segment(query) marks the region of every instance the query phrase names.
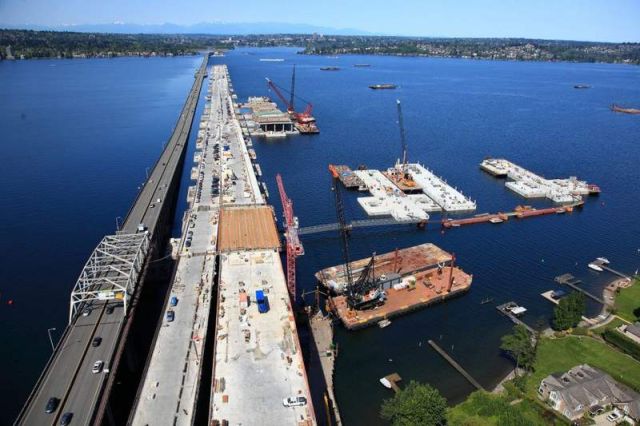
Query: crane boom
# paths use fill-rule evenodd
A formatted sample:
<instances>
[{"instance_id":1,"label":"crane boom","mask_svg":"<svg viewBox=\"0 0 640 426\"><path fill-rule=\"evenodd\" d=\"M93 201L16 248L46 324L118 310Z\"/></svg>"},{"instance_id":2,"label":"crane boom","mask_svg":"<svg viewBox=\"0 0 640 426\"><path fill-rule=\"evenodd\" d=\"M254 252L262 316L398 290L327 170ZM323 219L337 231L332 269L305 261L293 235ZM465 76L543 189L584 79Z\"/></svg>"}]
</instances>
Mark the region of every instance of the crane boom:
<instances>
[{"instance_id":1,"label":"crane boom","mask_svg":"<svg viewBox=\"0 0 640 426\"><path fill-rule=\"evenodd\" d=\"M297 218L294 216L293 203L286 193L281 175L277 173L276 179L282 205L286 231L285 230L287 261L287 284L291 299L295 302L296 296L296 258L304 254L304 249L299 239Z\"/></svg>"},{"instance_id":2,"label":"crane boom","mask_svg":"<svg viewBox=\"0 0 640 426\"><path fill-rule=\"evenodd\" d=\"M296 68L294 63L293 67L291 84L290 97L289 105L291 109L295 111L294 103L295 85L295 80Z\"/></svg>"},{"instance_id":3,"label":"crane boom","mask_svg":"<svg viewBox=\"0 0 640 426\"><path fill-rule=\"evenodd\" d=\"M402 151L402 170L405 174L407 170L407 160L408 162L407 153L407 148L403 118L400 100L398 98L397 103L397 109L399 128L400 132L400 136Z\"/></svg>"},{"instance_id":4,"label":"crane boom","mask_svg":"<svg viewBox=\"0 0 640 426\"><path fill-rule=\"evenodd\" d=\"M271 80L268 78L266 78L267 83L269 88L273 90L279 98L285 105L289 113L293 113L294 111L292 106L286 98L279 89L277 85Z\"/></svg>"}]
</instances>

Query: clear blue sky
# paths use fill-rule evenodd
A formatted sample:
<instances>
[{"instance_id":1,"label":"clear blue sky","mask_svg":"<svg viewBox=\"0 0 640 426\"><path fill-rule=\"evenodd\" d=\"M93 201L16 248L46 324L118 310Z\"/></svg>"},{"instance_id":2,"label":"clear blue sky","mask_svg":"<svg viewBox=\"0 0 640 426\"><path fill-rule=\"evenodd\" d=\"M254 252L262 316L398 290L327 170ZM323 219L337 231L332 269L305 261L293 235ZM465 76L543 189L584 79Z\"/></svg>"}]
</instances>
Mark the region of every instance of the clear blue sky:
<instances>
[{"instance_id":1,"label":"clear blue sky","mask_svg":"<svg viewBox=\"0 0 640 426\"><path fill-rule=\"evenodd\" d=\"M119 21L129 23L161 23L192 24L202 22L271 22L298 23L337 28L353 28L374 33L420 36L476 37L520 37L606 41L640 41L640 0L390 0L158 0L0 0L0 23L15 25L30 24L46 25L111 23Z\"/></svg>"}]
</instances>

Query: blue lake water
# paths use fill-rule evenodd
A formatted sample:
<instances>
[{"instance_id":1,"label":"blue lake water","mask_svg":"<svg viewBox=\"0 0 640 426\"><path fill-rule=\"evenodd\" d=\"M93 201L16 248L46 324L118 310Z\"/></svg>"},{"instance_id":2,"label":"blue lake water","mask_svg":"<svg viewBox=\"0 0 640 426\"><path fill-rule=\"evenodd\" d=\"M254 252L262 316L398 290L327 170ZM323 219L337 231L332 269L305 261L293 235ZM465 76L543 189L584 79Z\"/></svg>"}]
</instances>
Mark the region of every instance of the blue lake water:
<instances>
[{"instance_id":1,"label":"blue lake water","mask_svg":"<svg viewBox=\"0 0 640 426\"><path fill-rule=\"evenodd\" d=\"M586 263L598 256L607 256L616 268L630 273L640 266L639 190L640 117L609 112L611 102L640 106L640 68L621 65L479 61L451 59L376 57L313 57L297 55L295 49L239 49L211 62L227 64L240 101L254 95L276 96L266 88L265 76L288 88L292 63L297 64L297 94L312 103L321 133L271 142L253 142L276 210L281 211L274 174L281 173L302 226L336 221L327 165L333 163L386 168L401 155L394 100L402 100L410 160L424 163L478 202L478 213L510 210L525 201L504 188L504 183L485 174L477 167L485 156L505 157L546 177L576 176L601 185L603 195L588 200L583 210L572 214L456 229L442 235L437 225L423 232L409 227L354 231L351 244L353 259L430 241L457 255L460 266L475 276L471 292L461 298L396 319L389 328L348 332L338 327L336 334L339 350L335 379L337 397L345 424L379 424L379 404L392 394L378 383L378 378L396 371L406 380L431 382L453 403L460 401L472 387L429 348L425 340L435 339L484 385L490 388L512 365L499 352L499 339L512 325L481 299L492 297L497 302L514 300L530 309L524 319L532 325L549 320L553 307L539 293L556 287L552 277L569 271L585 281L585 286L597 293L612 276L587 271ZM0 102L1 202L0 317L2 395L0 424L11 420L28 393L49 353L47 327L64 328L70 288L95 243L115 227L115 217L126 213L148 166L154 162L174 125L200 59L186 58L0 62L0 76L4 89ZM314 288L314 272L342 261L338 237L330 234L304 238L306 255L298 260L298 291ZM353 193L347 193L347 217L364 218ZM396 83L397 90L372 91L368 84ZM577 82L593 85L589 90L572 89ZM321 66L339 66L339 72L320 71ZM284 62L262 62L259 58L283 58ZM353 68L354 63L370 63L370 68ZM589 304L591 315L599 308ZM528 204L548 205L544 200Z\"/></svg>"}]
</instances>

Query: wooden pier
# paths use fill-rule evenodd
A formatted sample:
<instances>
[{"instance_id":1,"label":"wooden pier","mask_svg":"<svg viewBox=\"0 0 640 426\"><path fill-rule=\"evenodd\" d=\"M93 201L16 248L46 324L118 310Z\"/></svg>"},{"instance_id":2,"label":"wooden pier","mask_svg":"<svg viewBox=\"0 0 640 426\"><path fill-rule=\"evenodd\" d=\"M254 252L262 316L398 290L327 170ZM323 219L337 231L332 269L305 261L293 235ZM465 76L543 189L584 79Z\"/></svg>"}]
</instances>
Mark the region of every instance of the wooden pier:
<instances>
[{"instance_id":1,"label":"wooden pier","mask_svg":"<svg viewBox=\"0 0 640 426\"><path fill-rule=\"evenodd\" d=\"M534 337L536 334L536 330L531 327L515 316L508 308L519 306L514 302L509 302L504 304L496 306L496 309L501 313L506 316L515 324L524 326Z\"/></svg>"},{"instance_id":2,"label":"wooden pier","mask_svg":"<svg viewBox=\"0 0 640 426\"><path fill-rule=\"evenodd\" d=\"M435 350L470 383L479 390L485 390L466 370L452 358L441 348L432 340L428 340L429 345Z\"/></svg>"},{"instance_id":3,"label":"wooden pier","mask_svg":"<svg viewBox=\"0 0 640 426\"><path fill-rule=\"evenodd\" d=\"M577 285L583 282L577 279L573 275L569 274L564 274L559 276L555 277L555 281L560 284L566 285L577 291L582 293L586 296L599 303L605 305L606 303L602 298L598 297L587 291Z\"/></svg>"},{"instance_id":4,"label":"wooden pier","mask_svg":"<svg viewBox=\"0 0 640 426\"><path fill-rule=\"evenodd\" d=\"M335 423L338 426L342 424L337 402L334 393L333 379L336 351L333 345L333 327L330 318L323 315L319 312L309 317L309 322L311 329L311 333L314 340L321 366L327 388L325 396L329 400L324 402L333 412Z\"/></svg>"}]
</instances>

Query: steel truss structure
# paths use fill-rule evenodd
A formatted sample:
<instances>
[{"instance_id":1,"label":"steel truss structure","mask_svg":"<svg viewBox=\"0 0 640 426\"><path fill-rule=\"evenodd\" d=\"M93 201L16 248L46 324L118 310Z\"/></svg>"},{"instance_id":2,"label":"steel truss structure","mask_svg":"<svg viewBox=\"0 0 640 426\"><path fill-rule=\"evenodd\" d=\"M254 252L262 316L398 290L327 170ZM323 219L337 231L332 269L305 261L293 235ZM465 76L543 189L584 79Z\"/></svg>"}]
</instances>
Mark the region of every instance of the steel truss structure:
<instances>
[{"instance_id":1,"label":"steel truss structure","mask_svg":"<svg viewBox=\"0 0 640 426\"><path fill-rule=\"evenodd\" d=\"M106 301L114 299L123 301L124 307L124 316L128 311L130 298L133 294L145 261L150 245L150 238L147 232L132 234L121 234L105 236L94 250L84 267L71 293L70 300L69 324L84 306L96 300Z\"/></svg>"}]
</instances>

